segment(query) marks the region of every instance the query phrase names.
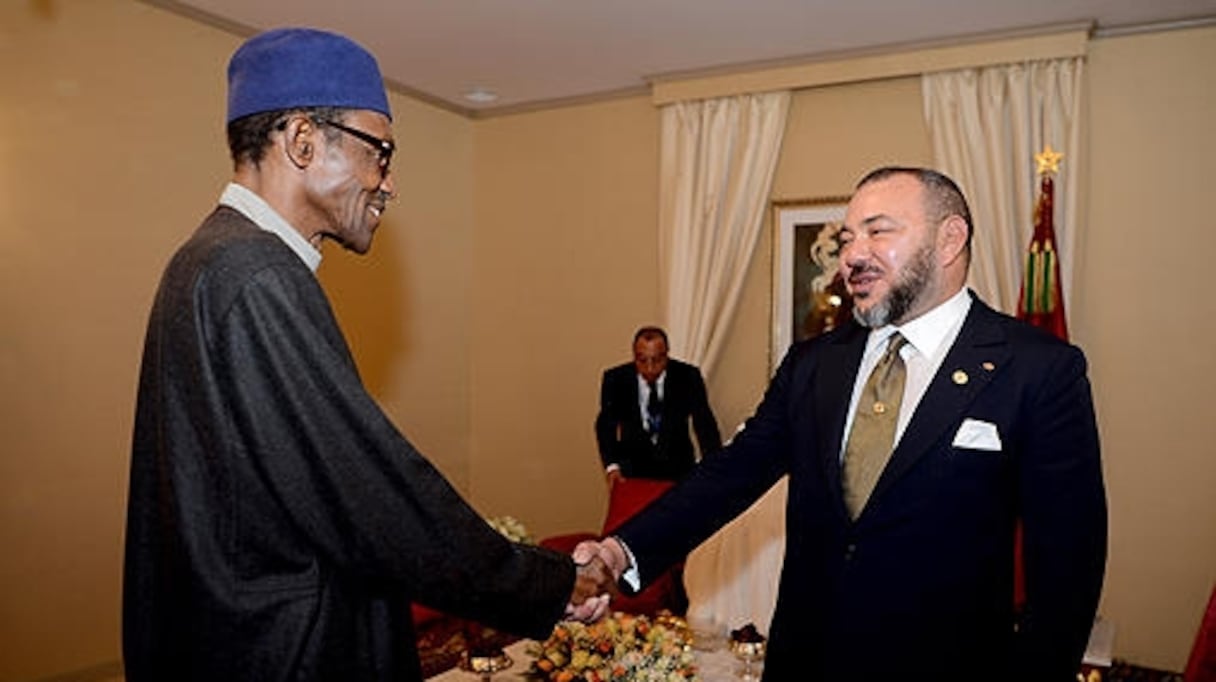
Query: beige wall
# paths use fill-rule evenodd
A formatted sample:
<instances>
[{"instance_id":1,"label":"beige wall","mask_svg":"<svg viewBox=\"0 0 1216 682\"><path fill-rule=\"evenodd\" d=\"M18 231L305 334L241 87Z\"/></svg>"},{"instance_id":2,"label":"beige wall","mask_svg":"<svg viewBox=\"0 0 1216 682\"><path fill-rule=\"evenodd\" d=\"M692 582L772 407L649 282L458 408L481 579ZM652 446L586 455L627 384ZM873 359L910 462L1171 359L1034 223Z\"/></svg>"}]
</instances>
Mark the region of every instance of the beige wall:
<instances>
[{"instance_id":1,"label":"beige wall","mask_svg":"<svg viewBox=\"0 0 1216 682\"><path fill-rule=\"evenodd\" d=\"M118 650L121 549L132 404L144 322L159 270L174 247L209 208L227 172L222 133L225 55L237 45L235 37L185 22L137 3L113 2L43 3L46 14L33 13L36 3L3 3L0 15L0 185L0 434L0 548L0 680L21 680L114 659Z\"/></svg>"},{"instance_id":2,"label":"beige wall","mask_svg":"<svg viewBox=\"0 0 1216 682\"><path fill-rule=\"evenodd\" d=\"M600 374L605 367L629 360L633 330L658 319L657 260L654 251L657 215L657 113L645 97L479 121L475 134L476 243L474 248L472 370L473 498L486 515L513 514L539 535L600 527L606 496L592 428L597 407Z\"/></svg>"},{"instance_id":3,"label":"beige wall","mask_svg":"<svg viewBox=\"0 0 1216 682\"><path fill-rule=\"evenodd\" d=\"M1089 60L1089 226L1071 312L1076 338L1088 352L1102 435L1110 505L1110 559L1102 609L1117 625L1116 653L1127 658L1177 670L1183 667L1203 606L1216 578L1216 424L1211 396L1216 364L1209 350L1216 335L1216 303L1208 277L1216 247L1216 219L1212 198L1216 167L1216 27L1096 41Z\"/></svg>"},{"instance_id":4,"label":"beige wall","mask_svg":"<svg viewBox=\"0 0 1216 682\"><path fill-rule=\"evenodd\" d=\"M131 413L143 324L159 272L169 254L208 210L229 172L222 139L223 67L238 37L130 0L67 0L54 3L8 3L0 8L0 59L19 68L0 69L0 331L0 548L0 681L32 679L117 659L122 532ZM626 359L632 329L657 319L657 113L644 97L473 121L394 95L395 134L404 149L393 170L403 197L390 209L369 259L328 250L321 273L369 386L403 430L485 514L515 514L541 535L596 526L605 500L591 429L601 369ZM1216 157L1211 129L1216 28L1095 41L1089 67L1089 244L1079 257L1072 323L1074 335L1089 353L1105 449L1112 519L1111 560L1103 611L1119 628L1115 654L1153 665L1181 669L1204 597L1216 574L1216 462L1209 456L1216 437L1202 385L1216 370L1201 350L1214 322L1212 298L1200 293L1215 233L1206 200ZM930 159L916 78L807 90L796 94L773 195L785 199L845 194L860 172L881 162L922 163ZM749 414L766 380L771 247L766 229L722 363L709 383L724 432Z\"/></svg>"}]
</instances>

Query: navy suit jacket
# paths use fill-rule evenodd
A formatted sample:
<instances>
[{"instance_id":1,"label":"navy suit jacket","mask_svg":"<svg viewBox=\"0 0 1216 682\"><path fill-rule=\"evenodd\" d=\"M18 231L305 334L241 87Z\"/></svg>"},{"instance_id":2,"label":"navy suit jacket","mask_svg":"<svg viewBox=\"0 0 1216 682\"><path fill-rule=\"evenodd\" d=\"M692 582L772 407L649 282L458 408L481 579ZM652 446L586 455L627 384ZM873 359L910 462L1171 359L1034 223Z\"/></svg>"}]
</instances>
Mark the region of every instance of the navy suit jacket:
<instances>
[{"instance_id":1,"label":"navy suit jacket","mask_svg":"<svg viewBox=\"0 0 1216 682\"><path fill-rule=\"evenodd\" d=\"M849 403L868 331L854 323L793 347L784 360L754 416L728 447L615 533L634 553L644 584L746 508L783 474L789 474L786 551L765 670L765 680L960 680L977 678L1045 682L1075 680L1100 595L1106 555L1106 506L1092 398L1082 351L1037 329L996 312L976 299L958 336L928 388L861 515L851 521L842 500L840 451ZM995 425L1001 444L999 451L954 447L955 435L968 418ZM1022 518L1027 599L1024 615L1015 623L1012 607L1015 521Z\"/></svg>"},{"instance_id":2,"label":"navy suit jacket","mask_svg":"<svg viewBox=\"0 0 1216 682\"><path fill-rule=\"evenodd\" d=\"M598 447L604 466L618 463L624 476L671 480L679 480L697 463L687 425L691 419L703 457L721 449L721 438L716 420L709 405L704 381L698 367L675 360L668 360L664 382L661 423L657 443L652 442L641 417L637 373L633 362L620 365L604 372L601 388L601 406L595 425Z\"/></svg>"}]
</instances>

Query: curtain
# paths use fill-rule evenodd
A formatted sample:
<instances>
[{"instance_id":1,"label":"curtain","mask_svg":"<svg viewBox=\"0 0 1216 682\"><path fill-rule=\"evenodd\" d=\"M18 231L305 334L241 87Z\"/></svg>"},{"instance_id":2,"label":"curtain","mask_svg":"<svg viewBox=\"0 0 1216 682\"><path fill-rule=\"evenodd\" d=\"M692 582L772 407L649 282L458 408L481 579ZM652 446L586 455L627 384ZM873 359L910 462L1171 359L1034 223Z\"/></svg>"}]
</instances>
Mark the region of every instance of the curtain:
<instances>
[{"instance_id":1,"label":"curtain","mask_svg":"<svg viewBox=\"0 0 1216 682\"><path fill-rule=\"evenodd\" d=\"M1056 183L1055 229L1060 252L1061 278L1066 311L1070 310L1071 286L1076 244L1080 243L1077 204L1080 154L1083 58L1071 58L926 74L922 78L923 103L936 167L956 180L968 198L975 226L969 284L987 302L1010 315L1016 312L1026 249L1033 232L1037 181L1034 155L1047 145L1065 154Z\"/></svg>"},{"instance_id":2,"label":"curtain","mask_svg":"<svg viewBox=\"0 0 1216 682\"><path fill-rule=\"evenodd\" d=\"M788 492L788 476L783 476L764 496L690 553L685 562L684 583L689 602L687 620L696 631L722 634L729 629L737 629L751 622L767 636L776 604L780 574L785 552L785 515Z\"/></svg>"},{"instance_id":3,"label":"curtain","mask_svg":"<svg viewBox=\"0 0 1216 682\"><path fill-rule=\"evenodd\" d=\"M661 112L660 201L660 265L666 323L673 355L698 365L707 376L712 372L736 309L743 283L762 229L790 103L790 92L776 92L666 105ZM763 499L692 552L685 563L684 577L690 603L689 619L736 627L750 621L766 629L775 604L777 577L783 556L785 486L779 484Z\"/></svg>"},{"instance_id":4,"label":"curtain","mask_svg":"<svg viewBox=\"0 0 1216 682\"><path fill-rule=\"evenodd\" d=\"M789 106L790 92L784 91L669 104L661 112L660 191L660 273L665 322L671 343L672 355L698 365L708 377L721 351L764 220Z\"/></svg>"}]
</instances>

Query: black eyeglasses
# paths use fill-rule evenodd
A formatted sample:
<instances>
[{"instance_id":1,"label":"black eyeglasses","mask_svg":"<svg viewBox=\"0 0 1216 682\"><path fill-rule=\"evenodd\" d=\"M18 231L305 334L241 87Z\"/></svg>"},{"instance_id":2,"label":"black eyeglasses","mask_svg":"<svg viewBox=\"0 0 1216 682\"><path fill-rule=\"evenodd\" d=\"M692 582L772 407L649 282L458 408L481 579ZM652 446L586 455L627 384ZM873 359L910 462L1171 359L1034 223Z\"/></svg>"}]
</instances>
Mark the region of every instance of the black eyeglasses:
<instances>
[{"instance_id":1,"label":"black eyeglasses","mask_svg":"<svg viewBox=\"0 0 1216 682\"><path fill-rule=\"evenodd\" d=\"M377 149L378 156L377 160L382 179L387 176L392 156L395 150L395 144L391 141L379 138L369 133L350 127L329 119L317 119L317 123L327 125L367 143Z\"/></svg>"}]
</instances>

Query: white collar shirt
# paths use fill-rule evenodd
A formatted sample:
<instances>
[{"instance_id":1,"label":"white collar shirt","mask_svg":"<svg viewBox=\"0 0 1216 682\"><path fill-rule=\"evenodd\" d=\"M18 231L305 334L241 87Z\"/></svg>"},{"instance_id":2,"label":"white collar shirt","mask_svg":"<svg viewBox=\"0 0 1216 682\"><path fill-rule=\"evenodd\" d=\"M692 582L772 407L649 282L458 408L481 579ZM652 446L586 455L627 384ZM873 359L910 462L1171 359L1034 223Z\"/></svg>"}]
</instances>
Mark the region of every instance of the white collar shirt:
<instances>
[{"instance_id":1,"label":"white collar shirt","mask_svg":"<svg viewBox=\"0 0 1216 682\"><path fill-rule=\"evenodd\" d=\"M635 372L638 387L639 407L639 412L642 418L642 422L646 423L648 416L647 406L649 401L650 389L646 380L639 374ZM661 401L665 394L665 385L666 371L664 370L656 380L656 390L658 394L657 398Z\"/></svg>"}]
</instances>

